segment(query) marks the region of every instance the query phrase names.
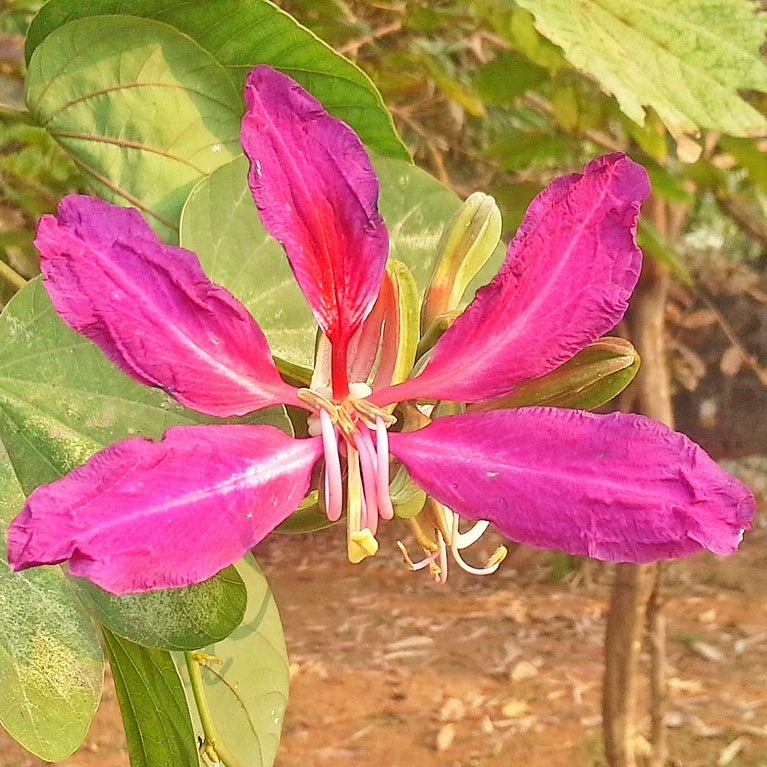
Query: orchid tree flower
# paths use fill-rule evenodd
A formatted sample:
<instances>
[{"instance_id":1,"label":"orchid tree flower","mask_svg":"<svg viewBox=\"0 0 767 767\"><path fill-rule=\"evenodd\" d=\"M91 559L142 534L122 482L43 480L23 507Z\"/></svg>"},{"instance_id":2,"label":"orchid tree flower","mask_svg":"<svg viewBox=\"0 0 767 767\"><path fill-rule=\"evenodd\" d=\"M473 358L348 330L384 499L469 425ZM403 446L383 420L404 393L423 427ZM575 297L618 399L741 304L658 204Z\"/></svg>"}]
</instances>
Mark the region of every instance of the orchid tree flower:
<instances>
[{"instance_id":1,"label":"orchid tree flower","mask_svg":"<svg viewBox=\"0 0 767 767\"><path fill-rule=\"evenodd\" d=\"M56 216L43 216L36 237L47 291L64 322L96 343L121 370L144 384L160 388L185 405L212 416L230 417L281 404L305 410L311 435L297 439L267 425L217 424L174 427L158 442L133 436L110 446L61 479L33 491L8 532L9 559L14 569L68 561L70 570L117 594L202 582L243 555L294 511L310 489L319 485L329 520L347 516L350 560L376 553L377 520L392 518L389 465L403 466L444 514L437 541L425 541L425 563L435 569L447 548L456 552L478 533L460 533L455 516L493 524L513 541L607 560L637 562L688 555L704 549L723 555L735 550L754 512L753 495L684 436L639 415L599 414L547 407L488 410L435 417L434 402L478 403L500 397L559 366L620 321L641 268L634 236L639 206L649 191L645 171L618 153L594 160L580 173L557 179L532 202L498 273L440 338L414 376L372 387L354 375L357 347L385 279L389 235L377 210L378 182L362 144L351 128L328 114L316 99L285 75L261 65L248 75L241 143L251 162L249 182L265 228L283 245L294 274L316 318L329 352L327 381L299 390L281 378L259 325L228 291L208 281L194 253L160 242L138 212L84 196L65 197Z\"/></svg>"}]
</instances>

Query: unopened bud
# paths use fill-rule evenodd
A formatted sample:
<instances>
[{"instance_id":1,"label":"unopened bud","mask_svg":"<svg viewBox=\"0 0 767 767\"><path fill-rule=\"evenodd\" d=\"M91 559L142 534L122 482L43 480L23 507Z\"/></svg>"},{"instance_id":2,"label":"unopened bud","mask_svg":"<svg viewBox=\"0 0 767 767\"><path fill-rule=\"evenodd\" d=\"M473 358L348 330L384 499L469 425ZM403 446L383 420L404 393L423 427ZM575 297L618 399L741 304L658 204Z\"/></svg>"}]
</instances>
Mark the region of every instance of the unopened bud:
<instances>
[{"instance_id":1,"label":"unopened bud","mask_svg":"<svg viewBox=\"0 0 767 767\"><path fill-rule=\"evenodd\" d=\"M481 192L476 192L469 196L445 228L438 249L438 259L423 301L421 316L421 329L424 333L437 317L458 308L464 293L472 279L486 263L498 245L501 233L501 214L493 198Z\"/></svg>"},{"instance_id":2,"label":"unopened bud","mask_svg":"<svg viewBox=\"0 0 767 767\"><path fill-rule=\"evenodd\" d=\"M591 343L568 361L549 373L538 378L518 384L510 394L473 405L469 405L467 409L471 411L528 406L553 406L587 410L593 409L609 401L623 390L635 376L640 362L637 352L629 341L615 337L605 337Z\"/></svg>"}]
</instances>

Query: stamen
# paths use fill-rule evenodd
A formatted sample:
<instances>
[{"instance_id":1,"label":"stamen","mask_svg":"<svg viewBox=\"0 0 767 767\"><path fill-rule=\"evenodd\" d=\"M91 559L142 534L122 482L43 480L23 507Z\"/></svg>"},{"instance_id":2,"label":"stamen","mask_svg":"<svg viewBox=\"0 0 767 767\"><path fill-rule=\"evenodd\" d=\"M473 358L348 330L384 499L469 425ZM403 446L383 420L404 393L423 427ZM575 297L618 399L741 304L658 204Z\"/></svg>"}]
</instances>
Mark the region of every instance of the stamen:
<instances>
[{"instance_id":1,"label":"stamen","mask_svg":"<svg viewBox=\"0 0 767 767\"><path fill-rule=\"evenodd\" d=\"M452 538L451 511L432 497L428 497L424 508L429 514L438 532L447 543L451 546Z\"/></svg>"},{"instance_id":2,"label":"stamen","mask_svg":"<svg viewBox=\"0 0 767 767\"><path fill-rule=\"evenodd\" d=\"M330 413L335 413L337 406L333 401L321 394L315 390L306 388L299 388L296 393L297 398L308 405L314 410L320 411L324 410Z\"/></svg>"},{"instance_id":3,"label":"stamen","mask_svg":"<svg viewBox=\"0 0 767 767\"><path fill-rule=\"evenodd\" d=\"M505 546L498 547L488 561L484 568L478 568L470 565L461 557L458 542L460 534L458 530L459 516L453 513L452 528L453 533L452 538L451 552L456 563L465 571L474 575L487 575L496 572L501 563L505 558L507 554L507 550ZM470 533L473 533L474 529L473 527Z\"/></svg>"},{"instance_id":4,"label":"stamen","mask_svg":"<svg viewBox=\"0 0 767 767\"><path fill-rule=\"evenodd\" d=\"M343 502L343 492L341 468L335 429L330 414L322 407L319 411L325 463L325 496L326 516L332 522L338 521L341 515Z\"/></svg>"},{"instance_id":5,"label":"stamen","mask_svg":"<svg viewBox=\"0 0 767 767\"><path fill-rule=\"evenodd\" d=\"M423 569L428 566L432 565L438 554L437 552L432 552L423 559L416 563L414 563L410 556L405 544L398 540L397 545L408 568L413 571L417 571Z\"/></svg>"},{"instance_id":6,"label":"stamen","mask_svg":"<svg viewBox=\"0 0 767 767\"><path fill-rule=\"evenodd\" d=\"M370 529L361 526L364 500L362 496L362 484L360 470L360 455L357 449L351 444L347 443L348 482L347 503L347 550L349 561L355 565L367 557L375 555L378 550L378 543Z\"/></svg>"},{"instance_id":7,"label":"stamen","mask_svg":"<svg viewBox=\"0 0 767 767\"><path fill-rule=\"evenodd\" d=\"M439 552L438 557L438 563L435 561L429 569L433 579L437 585L443 585L446 583L448 574L448 565L447 550L444 539L441 533L438 533Z\"/></svg>"},{"instance_id":8,"label":"stamen","mask_svg":"<svg viewBox=\"0 0 767 767\"><path fill-rule=\"evenodd\" d=\"M382 417L377 417L375 422L376 430L376 447L377 491L379 507L379 513L382 519L389 520L395 516L389 488L390 478L388 435L386 424Z\"/></svg>"},{"instance_id":9,"label":"stamen","mask_svg":"<svg viewBox=\"0 0 767 767\"><path fill-rule=\"evenodd\" d=\"M488 528L490 523L487 521L477 521L470 529L463 533L459 532L457 523L453 525L453 539L456 546L460 549L466 548L476 542L484 533Z\"/></svg>"},{"instance_id":10,"label":"stamen","mask_svg":"<svg viewBox=\"0 0 767 767\"><path fill-rule=\"evenodd\" d=\"M358 532L361 528L361 508L362 504L361 491L361 480L360 473L359 454L356 448L352 445L347 443L347 529L348 535Z\"/></svg>"},{"instance_id":11,"label":"stamen","mask_svg":"<svg viewBox=\"0 0 767 767\"><path fill-rule=\"evenodd\" d=\"M412 517L407 519L409 525L414 536L419 544L426 551L435 552L439 550L439 546L435 541L428 537L421 527L416 517Z\"/></svg>"},{"instance_id":12,"label":"stamen","mask_svg":"<svg viewBox=\"0 0 767 767\"><path fill-rule=\"evenodd\" d=\"M373 534L377 531L378 523L377 475L375 466L376 457L369 431L364 426L354 438L354 443L359 455L363 484L365 507L365 513L361 522L361 527L370 529Z\"/></svg>"},{"instance_id":13,"label":"stamen","mask_svg":"<svg viewBox=\"0 0 767 767\"><path fill-rule=\"evenodd\" d=\"M356 399L351 402L355 410L372 424L379 419L383 420L386 425L390 426L394 424L397 419L385 409L377 406L365 399Z\"/></svg>"}]
</instances>

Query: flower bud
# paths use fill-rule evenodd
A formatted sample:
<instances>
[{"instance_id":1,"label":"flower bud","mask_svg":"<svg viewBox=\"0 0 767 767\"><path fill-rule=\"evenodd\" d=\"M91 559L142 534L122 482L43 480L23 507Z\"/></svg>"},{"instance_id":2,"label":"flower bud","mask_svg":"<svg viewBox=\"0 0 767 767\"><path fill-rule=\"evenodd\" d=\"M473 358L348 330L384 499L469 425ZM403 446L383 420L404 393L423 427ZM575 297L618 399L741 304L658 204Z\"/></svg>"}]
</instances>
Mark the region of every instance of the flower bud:
<instances>
[{"instance_id":1,"label":"flower bud","mask_svg":"<svg viewBox=\"0 0 767 767\"><path fill-rule=\"evenodd\" d=\"M472 279L488 260L498 245L501 233L501 214L493 198L480 192L476 192L469 196L445 228L438 249L438 257L431 280L424 297L421 314L421 329L424 333L438 316L458 308L464 292Z\"/></svg>"},{"instance_id":2,"label":"flower bud","mask_svg":"<svg viewBox=\"0 0 767 767\"><path fill-rule=\"evenodd\" d=\"M625 339L614 337L604 337L589 344L570 360L544 376L520 383L510 394L467 407L471 411L530 406L552 406L586 410L593 409L609 401L622 391L634 377L639 367L640 359L632 344Z\"/></svg>"}]
</instances>

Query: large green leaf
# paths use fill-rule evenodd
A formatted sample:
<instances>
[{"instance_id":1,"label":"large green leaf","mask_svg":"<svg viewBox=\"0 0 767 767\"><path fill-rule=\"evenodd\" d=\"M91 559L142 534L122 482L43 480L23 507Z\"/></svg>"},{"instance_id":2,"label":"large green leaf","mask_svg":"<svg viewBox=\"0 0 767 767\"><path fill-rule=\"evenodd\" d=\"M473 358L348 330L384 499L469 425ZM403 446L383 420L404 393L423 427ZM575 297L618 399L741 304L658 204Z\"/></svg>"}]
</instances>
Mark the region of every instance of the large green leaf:
<instances>
[{"instance_id":1,"label":"large green leaf","mask_svg":"<svg viewBox=\"0 0 767 767\"><path fill-rule=\"evenodd\" d=\"M747 0L677 0L671 3L657 3L646 0L583 0L563 3L558 0L519 0L519 4L534 13L538 30L561 47L570 63L590 74L615 95L622 110L636 122L643 123L646 106L653 107L674 135L709 128L741 136L765 132L767 120L739 96L739 89L767 90L767 69L759 54L767 28L767 15L756 12L755 5Z\"/></svg>"},{"instance_id":2,"label":"large green leaf","mask_svg":"<svg viewBox=\"0 0 767 767\"><path fill-rule=\"evenodd\" d=\"M240 764L250 767L272 767L278 747L289 687L288 661L279 614L265 578L251 557L247 557L235 565L248 588L248 607L242 624L226 640L204 648L204 652L221 662L210 661L201 669L204 685L204 694L220 739ZM177 657L177 664L181 670L191 707L191 691L183 657ZM201 734L201 725L196 720L197 733Z\"/></svg>"},{"instance_id":3,"label":"large green leaf","mask_svg":"<svg viewBox=\"0 0 767 767\"><path fill-rule=\"evenodd\" d=\"M0 318L0 439L5 446L22 487L27 494L39 484L53 481L108 444L134 434L157 438L170 426L215 421L180 405L161 391L139 384L118 370L93 343L66 327L55 312L48 296L39 280L34 280L15 296ZM245 420L256 423L270 423L285 429L290 428L282 408L261 411Z\"/></svg>"},{"instance_id":4,"label":"large green leaf","mask_svg":"<svg viewBox=\"0 0 767 767\"><path fill-rule=\"evenodd\" d=\"M165 238L174 241L180 209L194 183L239 153L241 96L225 69L206 50L182 33L165 24L153 20L124 16L106 16L76 20L51 32L31 56L27 81L27 102L34 116L74 157L81 168L89 174L98 192L109 200L136 205L144 211L153 227Z\"/></svg>"},{"instance_id":5,"label":"large green leaf","mask_svg":"<svg viewBox=\"0 0 767 767\"><path fill-rule=\"evenodd\" d=\"M104 629L103 634L121 711L132 767L198 767L199 763L193 731L182 684L172 658L169 652L141 647Z\"/></svg>"},{"instance_id":6,"label":"large green leaf","mask_svg":"<svg viewBox=\"0 0 767 767\"><path fill-rule=\"evenodd\" d=\"M12 573L7 565L4 544L0 549L0 678L3 684L0 699L0 724L27 749L44 759L54 761L64 758L77 749L85 736L100 698L103 669L103 657L95 631L71 584L58 567L46 567L23 573ZM23 503L24 496L5 450L0 444L0 540L5 541L7 525Z\"/></svg>"},{"instance_id":7,"label":"large green leaf","mask_svg":"<svg viewBox=\"0 0 767 767\"><path fill-rule=\"evenodd\" d=\"M310 368L313 364L316 323L295 281L281 246L267 234L260 221L247 182L248 160L242 155L195 186L182 214L180 237L181 245L197 252L210 278L229 289L247 306L264 330L275 355L290 362ZM380 209L390 233L391 257L403 262L410 268L422 294L432 273L443 228L461 204L458 197L422 170L402 161L378 158L373 161L380 180ZM470 284L469 295L480 285L488 281L497 269L502 255L501 250Z\"/></svg>"},{"instance_id":8,"label":"large green leaf","mask_svg":"<svg viewBox=\"0 0 767 767\"><path fill-rule=\"evenodd\" d=\"M81 580L81 586L100 623L116 634L142 646L171 650L193 650L225 638L240 624L246 607L247 597L246 589L233 565L207 581L181 589L165 590L119 596L108 593L86 580Z\"/></svg>"},{"instance_id":9,"label":"large green leaf","mask_svg":"<svg viewBox=\"0 0 767 767\"><path fill-rule=\"evenodd\" d=\"M241 89L246 72L255 64L264 63L280 69L295 78L320 99L329 111L353 126L367 145L381 154L408 160L409 153L397 135L390 116L375 86L363 72L272 3L265 0L214 0L186 0L170 3L165 0L92 0L86 3L81 0L51 0L42 9L31 25L27 36L26 53L28 61L41 42L57 28L74 19L90 16L122 14L151 18L167 23L194 40L228 68L237 88Z\"/></svg>"}]
</instances>

